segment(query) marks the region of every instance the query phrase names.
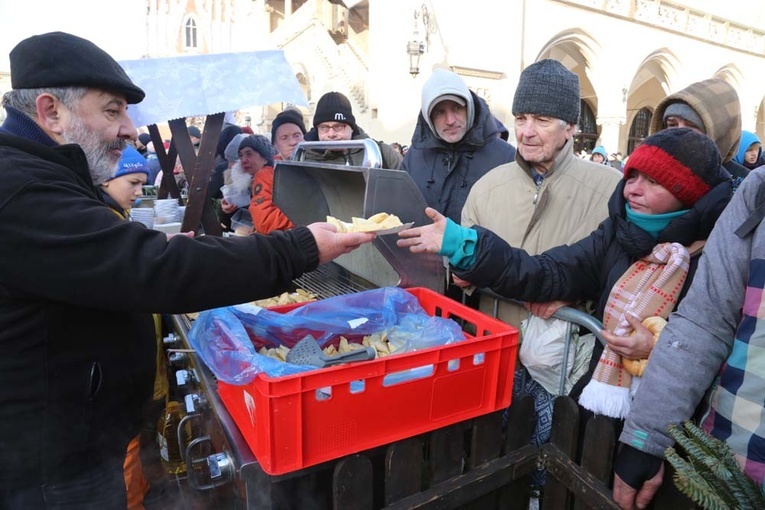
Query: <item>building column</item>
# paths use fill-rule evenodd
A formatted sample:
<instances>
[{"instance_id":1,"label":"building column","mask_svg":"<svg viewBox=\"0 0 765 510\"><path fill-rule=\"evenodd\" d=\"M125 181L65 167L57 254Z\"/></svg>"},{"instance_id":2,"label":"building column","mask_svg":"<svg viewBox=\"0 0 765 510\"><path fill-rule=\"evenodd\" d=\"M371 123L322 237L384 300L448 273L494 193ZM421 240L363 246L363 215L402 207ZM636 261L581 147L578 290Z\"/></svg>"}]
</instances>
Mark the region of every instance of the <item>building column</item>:
<instances>
[{"instance_id":1,"label":"building column","mask_svg":"<svg viewBox=\"0 0 765 510\"><path fill-rule=\"evenodd\" d=\"M596 120L597 124L601 126L601 130L599 144L604 146L609 155L620 151L620 134L622 126L626 123L626 116L598 116Z\"/></svg>"}]
</instances>

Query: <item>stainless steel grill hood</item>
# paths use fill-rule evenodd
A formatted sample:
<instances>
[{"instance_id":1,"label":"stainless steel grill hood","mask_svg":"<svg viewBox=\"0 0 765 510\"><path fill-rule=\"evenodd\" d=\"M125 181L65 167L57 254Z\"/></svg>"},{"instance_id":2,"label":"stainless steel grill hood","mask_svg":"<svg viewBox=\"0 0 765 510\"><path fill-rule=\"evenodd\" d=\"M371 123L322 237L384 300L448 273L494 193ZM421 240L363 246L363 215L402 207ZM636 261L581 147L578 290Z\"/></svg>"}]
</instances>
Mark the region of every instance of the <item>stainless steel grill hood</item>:
<instances>
[{"instance_id":1,"label":"stainless steel grill hood","mask_svg":"<svg viewBox=\"0 0 765 510\"><path fill-rule=\"evenodd\" d=\"M275 167L273 201L296 226L325 221L328 215L349 222L353 216L367 218L379 212L395 213L404 223L412 221L417 227L432 222L425 214L426 203L421 193L407 172L380 168L381 156L376 142L367 139L339 142L303 142L297 148L291 161L277 161ZM445 269L441 257L434 255L415 255L396 246L397 234L376 237L373 242L335 260L336 264L377 286L426 287L442 293L445 287ZM337 165L305 160L309 151L364 149L364 166Z\"/></svg>"}]
</instances>

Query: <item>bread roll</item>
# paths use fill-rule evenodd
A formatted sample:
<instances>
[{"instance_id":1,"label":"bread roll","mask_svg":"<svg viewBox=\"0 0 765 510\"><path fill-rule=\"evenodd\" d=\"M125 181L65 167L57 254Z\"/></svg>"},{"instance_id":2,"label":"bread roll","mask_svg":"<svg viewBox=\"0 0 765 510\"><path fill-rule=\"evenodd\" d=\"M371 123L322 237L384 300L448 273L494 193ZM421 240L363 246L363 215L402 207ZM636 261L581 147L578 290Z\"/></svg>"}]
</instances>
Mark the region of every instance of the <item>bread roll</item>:
<instances>
[{"instance_id":1,"label":"bread roll","mask_svg":"<svg viewBox=\"0 0 765 510\"><path fill-rule=\"evenodd\" d=\"M642 377L650 357L649 358L634 360L623 358L622 362L627 372L636 377ZM666 326L667 322L664 318L657 316L653 316L645 319L642 323L654 336L654 346L657 341L663 328Z\"/></svg>"}]
</instances>

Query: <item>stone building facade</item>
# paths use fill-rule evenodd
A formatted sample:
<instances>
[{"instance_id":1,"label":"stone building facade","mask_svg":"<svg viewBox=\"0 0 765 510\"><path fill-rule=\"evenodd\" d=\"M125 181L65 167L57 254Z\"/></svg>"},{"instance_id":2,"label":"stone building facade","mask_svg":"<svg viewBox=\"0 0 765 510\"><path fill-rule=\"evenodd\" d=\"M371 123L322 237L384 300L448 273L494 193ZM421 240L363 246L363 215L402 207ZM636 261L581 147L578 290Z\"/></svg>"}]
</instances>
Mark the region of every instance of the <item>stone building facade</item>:
<instances>
[{"instance_id":1,"label":"stone building facade","mask_svg":"<svg viewBox=\"0 0 765 510\"><path fill-rule=\"evenodd\" d=\"M765 27L765 4L743 0L720 2L708 0L474 0L462 3L455 0L147 0L143 2L128 0L123 7L145 10L143 27L136 27L136 58L282 48L293 69L310 105L302 110L308 123L318 97L334 89L350 97L358 123L377 139L408 144L420 109L420 89L434 68L449 68L462 75L472 90L486 99L495 115L510 128L512 124L511 106L513 95L521 70L538 59L554 57L580 76L583 107L577 148L589 149L601 143L611 152L627 154L647 133L653 109L663 97L691 83L714 76L724 77L740 93L744 128L765 137ZM270 121L286 104L252 107L236 113L237 122L251 125L256 132L270 133ZM8 75L0 69L0 92L10 87Z\"/></svg>"}]
</instances>

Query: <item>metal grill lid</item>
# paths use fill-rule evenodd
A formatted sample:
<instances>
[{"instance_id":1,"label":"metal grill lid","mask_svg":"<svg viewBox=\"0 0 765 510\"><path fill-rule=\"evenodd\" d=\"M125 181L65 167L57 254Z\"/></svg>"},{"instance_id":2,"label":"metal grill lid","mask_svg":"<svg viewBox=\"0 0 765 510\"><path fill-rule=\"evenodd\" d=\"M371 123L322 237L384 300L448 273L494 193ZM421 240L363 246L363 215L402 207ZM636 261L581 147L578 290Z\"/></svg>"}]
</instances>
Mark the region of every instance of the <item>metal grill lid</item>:
<instances>
[{"instance_id":1,"label":"metal grill lid","mask_svg":"<svg viewBox=\"0 0 765 510\"><path fill-rule=\"evenodd\" d=\"M347 222L353 217L367 218L381 211L398 216L404 222L414 222L415 226L425 225L431 222L424 212L427 205L419 189L407 172L389 169L329 164L303 160L306 150L343 150L364 148L365 152L365 164L380 165L379 147L374 141L368 139L337 142L303 142L296 148L294 160L277 161L275 167L273 201L295 225L303 225L325 221L328 214ZM442 293L445 286L445 268L441 257L434 255L417 255L396 246L397 235L377 236L373 242L335 260L338 265L378 286L425 287Z\"/></svg>"}]
</instances>

